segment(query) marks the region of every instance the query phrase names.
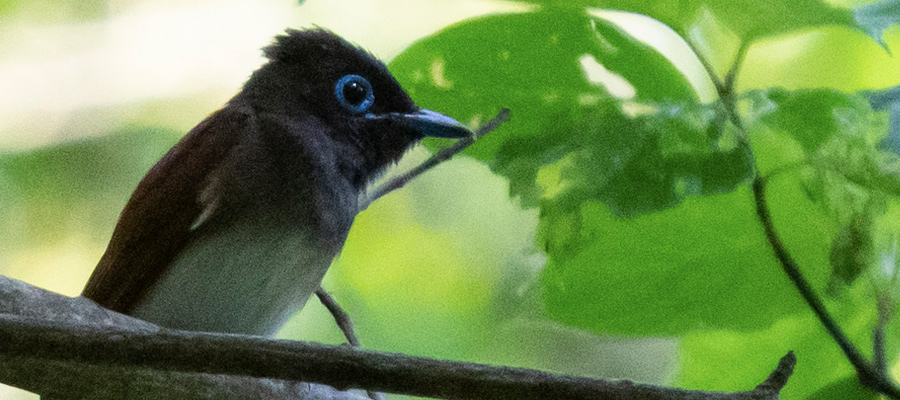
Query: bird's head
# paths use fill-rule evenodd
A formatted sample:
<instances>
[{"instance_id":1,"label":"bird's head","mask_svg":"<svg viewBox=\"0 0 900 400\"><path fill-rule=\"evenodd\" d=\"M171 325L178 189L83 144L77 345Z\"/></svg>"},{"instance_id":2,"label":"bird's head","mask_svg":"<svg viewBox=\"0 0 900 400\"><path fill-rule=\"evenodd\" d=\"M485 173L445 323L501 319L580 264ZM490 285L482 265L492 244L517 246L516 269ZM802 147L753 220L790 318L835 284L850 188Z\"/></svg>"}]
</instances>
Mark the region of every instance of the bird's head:
<instances>
[{"instance_id":1,"label":"bird's head","mask_svg":"<svg viewBox=\"0 0 900 400\"><path fill-rule=\"evenodd\" d=\"M288 118L315 118L326 128L321 133L330 135L332 140L358 149L368 175L373 174L400 158L406 149L423 137L463 138L472 134L467 128L455 120L442 114L417 107L384 65L370 53L347 42L335 34L323 29L289 30L283 35L277 36L272 44L263 50L268 62L254 73L245 85L242 94L258 112L275 114Z\"/></svg>"}]
</instances>

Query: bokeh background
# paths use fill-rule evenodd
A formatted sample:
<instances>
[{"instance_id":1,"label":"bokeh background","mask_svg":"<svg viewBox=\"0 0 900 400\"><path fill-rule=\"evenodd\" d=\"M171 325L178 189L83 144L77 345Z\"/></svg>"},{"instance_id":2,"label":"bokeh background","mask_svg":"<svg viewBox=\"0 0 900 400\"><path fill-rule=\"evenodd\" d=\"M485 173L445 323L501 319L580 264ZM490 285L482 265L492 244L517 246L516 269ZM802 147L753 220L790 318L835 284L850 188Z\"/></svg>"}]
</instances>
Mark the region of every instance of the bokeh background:
<instances>
[{"instance_id":1,"label":"bokeh background","mask_svg":"<svg viewBox=\"0 0 900 400\"><path fill-rule=\"evenodd\" d=\"M788 349L798 350L801 362L784 398L808 398L832 383L852 378L852 371L781 274L754 218L744 171L712 179L721 187L711 192L690 179L679 183L677 199L635 206L619 196L581 205L578 227L568 224L568 211L534 200L509 170L523 164L486 162L511 136L572 128L540 125L570 109L553 102L570 94L556 90L591 83L592 91L578 92L571 103L592 106L603 99L711 102L716 92L699 59L670 27L648 17L607 9L560 10L558 5L474 0L306 0L0 0L0 273L66 295L77 296L104 249L121 208L145 171L184 133L234 95L248 75L263 62L259 49L287 27L323 26L368 49L387 62L418 103L477 125L502 106L513 108L513 121L496 132L498 139L482 143L381 200L358 217L343 252L323 284L352 315L365 348L432 357L535 368L576 375L615 378L709 390L748 390L761 381ZM900 29L885 30L882 46L858 29L826 24L765 36L748 48L736 88L743 93L777 87L792 91L824 88L844 93L882 89L900 84ZM803 263L826 266L808 271L819 289L830 283L829 249L840 228L795 186L786 185L772 201L776 217L786 221L784 236ZM725 73L738 51L742 32L730 30L713 9L698 12L689 33L717 71ZM617 71L558 43L580 46L585 37L580 24L589 13L610 43L621 31L636 58L623 61L630 72ZM313 299L278 335L287 338L341 344L342 337L325 309ZM874 316L865 286L833 300L854 334L864 342ZM566 163L549 163L534 176L544 201L565 190ZM571 258L557 256L567 235L581 235L603 245L570 249ZM505 40L511 43L500 78L487 69L499 63L486 48ZM425 159L439 142L414 148L393 171L406 169ZM0 386L0 399L36 399L36 395ZM862 6L861 1L837 0L815 4L844 9ZM615 140L604 138L599 144L616 152ZM591 118L566 116L581 125Z\"/></svg>"}]
</instances>

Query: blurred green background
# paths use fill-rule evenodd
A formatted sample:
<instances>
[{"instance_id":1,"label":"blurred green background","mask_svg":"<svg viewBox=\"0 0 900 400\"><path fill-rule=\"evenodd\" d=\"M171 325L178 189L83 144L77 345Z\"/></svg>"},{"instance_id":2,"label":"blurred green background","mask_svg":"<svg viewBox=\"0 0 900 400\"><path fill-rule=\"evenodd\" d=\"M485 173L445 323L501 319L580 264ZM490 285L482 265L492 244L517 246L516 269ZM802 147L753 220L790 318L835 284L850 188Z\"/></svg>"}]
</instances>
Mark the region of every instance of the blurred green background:
<instances>
[{"instance_id":1,"label":"blurred green background","mask_svg":"<svg viewBox=\"0 0 900 400\"><path fill-rule=\"evenodd\" d=\"M787 350L796 350L800 364L784 392L784 399L864 398L851 368L780 271L755 216L748 181L754 170L772 176L769 201L779 234L852 339L869 355L877 294L897 299L896 246L900 223L894 141L897 128L889 114L900 101L888 92L882 105L867 99L900 83L900 3L861 1L632 1L310 0L300 3L284 0L0 0L0 273L67 295L77 295L104 249L121 208L142 175L183 133L227 101L263 59L259 50L286 27L322 26L369 49L385 61L416 102L474 125L489 119L503 106L512 109L512 120L457 157L377 202L357 217L346 246L323 283L352 315L365 348L432 357L535 368L576 375L626 379L705 390L749 390L763 380ZM281 337L340 344L342 337L325 309L314 300L279 333ZM732 86L742 127L730 123L705 66L684 39L688 40L718 76L724 77L739 54L742 61ZM408 153L394 171L412 167L442 143L430 141ZM899 377L897 323L889 324L888 361ZM36 398L14 388L0 387L0 399Z\"/></svg>"}]
</instances>

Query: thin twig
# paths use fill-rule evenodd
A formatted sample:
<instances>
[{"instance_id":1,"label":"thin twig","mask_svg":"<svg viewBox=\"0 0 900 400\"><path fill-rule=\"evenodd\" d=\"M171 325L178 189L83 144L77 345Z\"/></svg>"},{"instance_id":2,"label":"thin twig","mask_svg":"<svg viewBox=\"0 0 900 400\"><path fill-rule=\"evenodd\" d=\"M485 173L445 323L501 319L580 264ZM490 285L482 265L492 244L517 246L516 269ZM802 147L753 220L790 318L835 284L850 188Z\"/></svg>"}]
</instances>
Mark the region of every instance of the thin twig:
<instances>
[{"instance_id":1,"label":"thin twig","mask_svg":"<svg viewBox=\"0 0 900 400\"><path fill-rule=\"evenodd\" d=\"M731 67L726 75L723 85L719 90L719 94L721 99L725 104L729 114L732 124L740 130L746 138L747 133L742 121L737 112L736 102L737 102L735 87L735 83L739 72L751 42L745 39L741 43Z\"/></svg>"},{"instance_id":2,"label":"thin twig","mask_svg":"<svg viewBox=\"0 0 900 400\"><path fill-rule=\"evenodd\" d=\"M354 325L350 317L330 294L320 287L315 293L322 304L326 307L333 317L336 323L344 335L350 345L354 347L360 347L360 343L354 331Z\"/></svg>"},{"instance_id":3,"label":"thin twig","mask_svg":"<svg viewBox=\"0 0 900 400\"><path fill-rule=\"evenodd\" d=\"M510 111L504 108L493 118L475 130L472 136L458 140L454 145L442 149L430 158L418 166L403 174L395 177L373 190L371 194L363 196L359 204L359 210L363 211L375 201L387 194L404 186L410 181L416 177L443 162L462 151L509 119Z\"/></svg>"},{"instance_id":4,"label":"thin twig","mask_svg":"<svg viewBox=\"0 0 900 400\"><path fill-rule=\"evenodd\" d=\"M690 38L685 37L685 41L691 50L697 57L717 91L717 93L721 93L722 89L724 85L723 81L719 78L714 68L710 63L701 53L699 49Z\"/></svg>"},{"instance_id":5,"label":"thin twig","mask_svg":"<svg viewBox=\"0 0 900 400\"><path fill-rule=\"evenodd\" d=\"M900 400L900 388L896 387L887 375L881 373L864 357L843 332L829 313L821 300L803 276L799 267L787 251L774 229L765 196L766 177L759 175L758 168L754 163L755 174L752 184L752 188L758 218L763 226L768 241L781 267L817 317L854 367L862 384L894 399ZM734 95L734 87L740 67L752 41L744 40L724 81L718 81L708 61L689 43L716 84L720 97L733 124L741 133L738 137L749 147L749 137L737 110Z\"/></svg>"},{"instance_id":6,"label":"thin twig","mask_svg":"<svg viewBox=\"0 0 900 400\"><path fill-rule=\"evenodd\" d=\"M349 345L353 347L360 348L360 343L355 333L354 325L348 313L337 303L336 299L320 286L315 293L320 301L331 314L335 321L347 340ZM384 394L367 390L367 396L373 400L384 400Z\"/></svg>"},{"instance_id":7,"label":"thin twig","mask_svg":"<svg viewBox=\"0 0 900 400\"><path fill-rule=\"evenodd\" d=\"M891 301L888 294L880 290L877 295L877 318L876 325L873 329L873 362L876 369L880 375L887 377L888 373L885 343L885 329L890 320L893 313L891 309Z\"/></svg>"},{"instance_id":8,"label":"thin twig","mask_svg":"<svg viewBox=\"0 0 900 400\"><path fill-rule=\"evenodd\" d=\"M724 80L724 87L728 89L730 93L734 93L735 83L739 72L745 57L752 42L751 40L743 39L740 44L737 53L727 74Z\"/></svg>"},{"instance_id":9,"label":"thin twig","mask_svg":"<svg viewBox=\"0 0 900 400\"><path fill-rule=\"evenodd\" d=\"M768 241L783 270L800 293L803 298L857 371L862 384L878 392L886 395L894 399L900 399L900 390L889 381L887 376L880 374L872 364L866 359L862 355L837 324L835 320L828 312L824 304L803 276L797 263L790 255L776 232L769 211L765 195L766 178L758 176L753 180L752 187L758 218L763 226Z\"/></svg>"},{"instance_id":10,"label":"thin twig","mask_svg":"<svg viewBox=\"0 0 900 400\"><path fill-rule=\"evenodd\" d=\"M792 374L794 367L796 364L796 356L793 351L789 351L779 362L778 366L776 368L764 382L757 386L755 390L760 391L768 391L771 393L778 393L786 385L787 381Z\"/></svg>"}]
</instances>

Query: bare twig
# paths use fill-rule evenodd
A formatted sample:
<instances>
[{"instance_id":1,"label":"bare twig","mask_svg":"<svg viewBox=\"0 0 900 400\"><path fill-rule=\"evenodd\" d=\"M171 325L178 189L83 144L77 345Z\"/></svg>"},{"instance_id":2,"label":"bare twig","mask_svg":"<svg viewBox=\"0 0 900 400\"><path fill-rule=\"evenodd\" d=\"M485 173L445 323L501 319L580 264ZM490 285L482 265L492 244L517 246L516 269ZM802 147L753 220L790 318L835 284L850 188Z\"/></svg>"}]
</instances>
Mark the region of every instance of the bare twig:
<instances>
[{"instance_id":1,"label":"bare twig","mask_svg":"<svg viewBox=\"0 0 900 400\"><path fill-rule=\"evenodd\" d=\"M722 87L718 89L721 100L725 103L732 124L736 127L743 133L744 140L748 140L746 130L740 117L737 112L736 101L737 103L737 97L735 89L735 84L741 66L749 48L751 41L743 39L731 67L726 75Z\"/></svg>"},{"instance_id":2,"label":"bare twig","mask_svg":"<svg viewBox=\"0 0 900 400\"><path fill-rule=\"evenodd\" d=\"M873 329L873 362L876 369L881 376L888 376L889 371L887 366L885 342L885 329L890 320L893 313L891 301L888 294L883 291L879 290L877 294L877 318L876 325Z\"/></svg>"},{"instance_id":3,"label":"bare twig","mask_svg":"<svg viewBox=\"0 0 900 400\"><path fill-rule=\"evenodd\" d=\"M768 241L781 267L817 317L854 367L862 384L891 398L900 400L900 390L885 373L880 372L878 367L867 360L852 343L829 313L821 300L803 276L798 266L786 249L775 231L765 196L766 177L759 175L758 167L754 165L755 172L752 187L757 216L763 227ZM715 84L730 120L740 133L739 138L749 148L749 138L745 127L737 111L734 86L741 66L752 41L744 39L724 80L719 80L710 64L690 41L687 42L701 62ZM876 357L878 357L879 335L878 328L876 328Z\"/></svg>"},{"instance_id":4,"label":"bare twig","mask_svg":"<svg viewBox=\"0 0 900 400\"><path fill-rule=\"evenodd\" d=\"M712 82L718 93L721 93L724 84L707 58L703 56L696 44L689 38L685 36L685 40L691 51L695 54Z\"/></svg>"},{"instance_id":5,"label":"bare twig","mask_svg":"<svg viewBox=\"0 0 900 400\"><path fill-rule=\"evenodd\" d=\"M353 322L350 317L330 294L322 288L320 287L315 293L322 304L326 307L333 317L336 323L341 330L350 345L354 347L360 347L359 340L355 334Z\"/></svg>"},{"instance_id":6,"label":"bare twig","mask_svg":"<svg viewBox=\"0 0 900 400\"><path fill-rule=\"evenodd\" d=\"M141 393L130 392L132 382L121 378L148 371L158 371L163 374L194 374L211 382L226 378L277 383L294 381L319 382L341 389L354 387L412 395L453 399L644 399L648 400L705 399L775 400L792 370L794 358L789 353L767 380L754 390L734 393L693 391L632 383L628 381L608 381L549 374L540 371L437 360L362 350L346 346L333 346L247 336L167 330L107 311L82 298L69 299L0 277L0 381L34 391L63 395L70 392L59 392L58 382L37 373L51 371L61 364L78 365L77 372L88 378L99 369L118 371L120 378L104 381L93 379L67 380L68 388L79 392L86 399L143 398ZM79 316L106 314L103 324L84 318L71 318L63 312L86 308L87 312L75 311ZM173 394L165 398L217 399L204 392L188 397ZM32 298L10 297L18 288L27 287ZM35 368L28 381L21 381L25 368ZM44 319L37 319L38 310L48 313ZM166 375L162 375L158 382L164 386ZM102 391L97 390L97 384L105 385ZM137 321L132 329L129 321ZM206 384L205 389L217 389Z\"/></svg>"},{"instance_id":7,"label":"bare twig","mask_svg":"<svg viewBox=\"0 0 900 400\"><path fill-rule=\"evenodd\" d=\"M734 59L731 67L727 73L723 83L726 90L730 93L734 93L736 79L750 46L753 42L747 39L742 39Z\"/></svg>"},{"instance_id":8,"label":"bare twig","mask_svg":"<svg viewBox=\"0 0 900 400\"><path fill-rule=\"evenodd\" d=\"M762 391L768 391L776 395L777 395L786 384L793 371L793 369L796 364L796 355L791 351L780 360L778 365L776 368L764 382L757 386L755 390Z\"/></svg>"},{"instance_id":9,"label":"bare twig","mask_svg":"<svg viewBox=\"0 0 900 400\"><path fill-rule=\"evenodd\" d=\"M321 287L315 293L319 300L329 311L350 345L357 348L361 346L359 341L355 333L353 322L348 313L337 303L336 299ZM384 396L380 393L372 391L367 391L367 395L374 400L384 400Z\"/></svg>"},{"instance_id":10,"label":"bare twig","mask_svg":"<svg viewBox=\"0 0 900 400\"><path fill-rule=\"evenodd\" d=\"M477 140L494 130L509 119L510 111L504 108L493 118L475 130L472 136L459 140L453 145L442 149L426 161L407 172L401 175L395 177L375 189L369 195L363 195L359 203L359 210L363 211L376 200L391 192L404 186L411 180L455 155L461 152L471 145Z\"/></svg>"},{"instance_id":11,"label":"bare twig","mask_svg":"<svg viewBox=\"0 0 900 400\"><path fill-rule=\"evenodd\" d=\"M803 276L798 265L788 252L776 232L769 211L765 195L766 178L757 176L752 183L753 194L756 205L756 211L758 218L763 226L767 239L781 267L806 302L856 370L862 384L893 399L900 399L900 390L891 382L887 376L882 374L863 356L837 324L833 317L829 314L823 302Z\"/></svg>"}]
</instances>

